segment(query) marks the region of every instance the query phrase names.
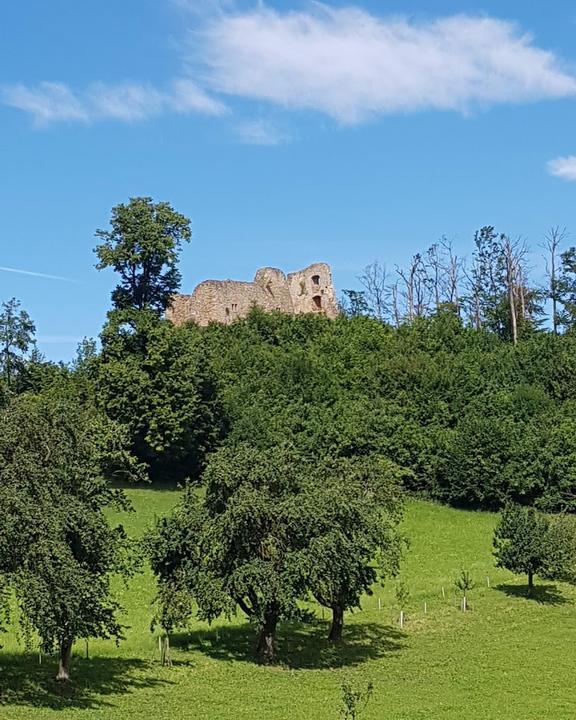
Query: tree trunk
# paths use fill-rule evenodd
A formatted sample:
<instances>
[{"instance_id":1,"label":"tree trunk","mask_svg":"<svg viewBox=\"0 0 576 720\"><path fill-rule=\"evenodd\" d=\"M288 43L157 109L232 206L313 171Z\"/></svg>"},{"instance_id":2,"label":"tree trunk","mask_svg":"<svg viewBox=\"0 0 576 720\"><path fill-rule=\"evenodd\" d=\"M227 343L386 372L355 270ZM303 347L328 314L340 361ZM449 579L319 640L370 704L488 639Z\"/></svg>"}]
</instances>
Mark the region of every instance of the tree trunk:
<instances>
[{"instance_id":1,"label":"tree trunk","mask_svg":"<svg viewBox=\"0 0 576 720\"><path fill-rule=\"evenodd\" d=\"M57 681L66 682L70 680L70 670L71 656L73 640L68 638L61 641L60 649L58 671L56 678Z\"/></svg>"},{"instance_id":2,"label":"tree trunk","mask_svg":"<svg viewBox=\"0 0 576 720\"><path fill-rule=\"evenodd\" d=\"M257 645L256 652L259 658L266 663L272 663L274 660L274 645L276 629L278 621L278 615L274 612L267 612L264 619L264 623L261 629Z\"/></svg>"},{"instance_id":3,"label":"tree trunk","mask_svg":"<svg viewBox=\"0 0 576 720\"><path fill-rule=\"evenodd\" d=\"M533 580L533 573L534 572L530 571L528 573L528 590L529 594L531 593L534 585Z\"/></svg>"},{"instance_id":4,"label":"tree trunk","mask_svg":"<svg viewBox=\"0 0 576 720\"><path fill-rule=\"evenodd\" d=\"M332 608L332 622L328 638L329 641L333 643L339 643L342 639L342 635L344 619L344 611L342 607L338 605L334 605Z\"/></svg>"}]
</instances>

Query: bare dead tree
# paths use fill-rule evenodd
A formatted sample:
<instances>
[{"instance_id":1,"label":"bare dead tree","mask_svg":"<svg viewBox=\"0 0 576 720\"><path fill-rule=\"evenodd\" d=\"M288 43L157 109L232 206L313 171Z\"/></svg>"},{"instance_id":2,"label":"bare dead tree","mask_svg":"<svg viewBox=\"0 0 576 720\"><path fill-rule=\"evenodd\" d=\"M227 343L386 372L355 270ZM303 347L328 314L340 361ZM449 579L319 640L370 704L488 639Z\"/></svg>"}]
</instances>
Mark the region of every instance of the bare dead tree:
<instances>
[{"instance_id":1,"label":"bare dead tree","mask_svg":"<svg viewBox=\"0 0 576 720\"><path fill-rule=\"evenodd\" d=\"M502 240L502 245L505 273L506 289L507 293L511 335L513 344L516 345L518 341L518 323L517 308L518 266L517 249L516 244L512 242L508 236L504 236Z\"/></svg>"},{"instance_id":2,"label":"bare dead tree","mask_svg":"<svg viewBox=\"0 0 576 720\"><path fill-rule=\"evenodd\" d=\"M376 261L365 267L363 273L358 279L365 290L365 296L369 306L373 314L378 320L383 321L387 319L390 315L390 296L391 292L387 285L388 274L385 266Z\"/></svg>"},{"instance_id":3,"label":"bare dead tree","mask_svg":"<svg viewBox=\"0 0 576 720\"><path fill-rule=\"evenodd\" d=\"M391 299L392 310L392 314L396 328L399 328L401 323L401 315L399 305L399 296L398 281L391 285L390 291Z\"/></svg>"},{"instance_id":4,"label":"bare dead tree","mask_svg":"<svg viewBox=\"0 0 576 720\"><path fill-rule=\"evenodd\" d=\"M503 236L501 240L504 265L504 277L510 322L510 331L513 344L517 344L520 329L526 322L534 321L541 312L541 308L538 304L538 290L528 286L529 268L527 264L527 257L529 253L529 249L525 242L519 238L513 242L508 236Z\"/></svg>"},{"instance_id":5,"label":"bare dead tree","mask_svg":"<svg viewBox=\"0 0 576 720\"><path fill-rule=\"evenodd\" d=\"M414 318L414 279L411 270L406 271L397 266L396 267L396 271L404 283L404 290L402 294L404 298L406 311L405 315L410 323ZM398 283L396 283L396 288L398 291Z\"/></svg>"},{"instance_id":6,"label":"bare dead tree","mask_svg":"<svg viewBox=\"0 0 576 720\"><path fill-rule=\"evenodd\" d=\"M414 309L416 317L424 317L428 312L430 307L431 293L431 284L426 265L421 255L418 254L413 257L411 266L413 269L412 273L414 280Z\"/></svg>"},{"instance_id":7,"label":"bare dead tree","mask_svg":"<svg viewBox=\"0 0 576 720\"><path fill-rule=\"evenodd\" d=\"M429 297L430 285L426 267L421 254L419 253L413 256L407 269L402 269L396 265L396 271L402 281L404 286L403 295L405 299L406 309L406 316L409 322L413 322L416 317L423 317L429 309Z\"/></svg>"},{"instance_id":8,"label":"bare dead tree","mask_svg":"<svg viewBox=\"0 0 576 720\"><path fill-rule=\"evenodd\" d=\"M465 272L465 260L457 255L454 251L452 241L448 241L444 236L440 242L443 252L443 269L445 281L445 297L447 302L455 307L459 316L460 314L460 288Z\"/></svg>"},{"instance_id":9,"label":"bare dead tree","mask_svg":"<svg viewBox=\"0 0 576 720\"><path fill-rule=\"evenodd\" d=\"M434 243L427 251L426 256L426 262L430 271L428 276L430 291L434 299L435 310L438 311L442 301L444 278L443 279L444 268L438 243Z\"/></svg>"},{"instance_id":10,"label":"bare dead tree","mask_svg":"<svg viewBox=\"0 0 576 720\"><path fill-rule=\"evenodd\" d=\"M553 225L545 235L543 244L541 246L546 254L543 256L546 264L546 276L547 282L546 295L551 300L552 306L552 316L553 332L558 335L558 304L560 301L560 295L557 270L558 266L558 256L560 247L568 237L567 227L561 228Z\"/></svg>"}]
</instances>

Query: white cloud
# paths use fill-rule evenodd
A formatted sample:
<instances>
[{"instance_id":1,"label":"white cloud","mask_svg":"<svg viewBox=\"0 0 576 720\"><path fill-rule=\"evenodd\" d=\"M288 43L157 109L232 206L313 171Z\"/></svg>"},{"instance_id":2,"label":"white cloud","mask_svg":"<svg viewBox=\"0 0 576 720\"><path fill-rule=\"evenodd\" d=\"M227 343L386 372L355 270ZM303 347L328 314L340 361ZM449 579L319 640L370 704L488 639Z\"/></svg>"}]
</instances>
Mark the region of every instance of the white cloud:
<instances>
[{"instance_id":1,"label":"white cloud","mask_svg":"<svg viewBox=\"0 0 576 720\"><path fill-rule=\"evenodd\" d=\"M246 144L274 146L288 142L290 138L288 135L269 123L263 120L256 120L243 123L236 128L238 136L242 142Z\"/></svg>"},{"instance_id":2,"label":"white cloud","mask_svg":"<svg viewBox=\"0 0 576 720\"><path fill-rule=\"evenodd\" d=\"M548 162L547 167L549 174L558 178L569 181L576 181L576 155L559 157Z\"/></svg>"},{"instance_id":3,"label":"white cloud","mask_svg":"<svg viewBox=\"0 0 576 720\"><path fill-rule=\"evenodd\" d=\"M426 109L466 111L477 105L531 101L576 95L576 78L563 68L553 53L540 49L513 24L492 18L461 15L416 23L404 18L380 18L356 8L334 9L316 2L312 11L282 13L263 7L244 13L230 13L211 17L202 31L191 34L191 58L203 62L206 85L213 91L260 101L264 100L287 108L316 110L327 114L343 123L356 123L379 114L416 111Z\"/></svg>"},{"instance_id":4,"label":"white cloud","mask_svg":"<svg viewBox=\"0 0 576 720\"><path fill-rule=\"evenodd\" d=\"M479 106L570 97L576 95L576 75L566 68L555 54L540 48L513 23L490 17L458 15L421 21L372 14L357 7L335 8L313 1L309 10L280 12L267 7L260 1L244 12L234 0L171 0L186 13L191 39L182 58L182 72L161 88L144 83L90 84L76 91L61 82L42 82L35 86L15 85L0 88L0 101L29 113L38 125L59 121L91 121L108 118L131 123L165 113L198 113L216 116L228 112L222 96L269 103L284 109L319 111L344 124L358 123L379 115L427 110L448 110L467 112ZM271 142L275 132L256 122L240 126L237 133L248 142Z\"/></svg>"},{"instance_id":5,"label":"white cloud","mask_svg":"<svg viewBox=\"0 0 576 720\"><path fill-rule=\"evenodd\" d=\"M38 126L57 121L87 121L101 119L113 119L128 122L142 120L168 112L220 115L224 113L226 109L223 103L211 97L189 78L175 79L167 90L159 90L149 85L130 83L112 85L101 83L94 83L81 93L75 93L63 83L43 82L34 88L21 85L3 87L1 95L4 104L20 109L30 114Z\"/></svg>"},{"instance_id":6,"label":"white cloud","mask_svg":"<svg viewBox=\"0 0 576 720\"><path fill-rule=\"evenodd\" d=\"M221 102L213 98L206 93L195 83L188 79L181 78L174 81L172 85L172 91L168 101L172 108L177 112L183 113L192 112L204 113L211 115L220 115L227 112L226 106Z\"/></svg>"}]
</instances>

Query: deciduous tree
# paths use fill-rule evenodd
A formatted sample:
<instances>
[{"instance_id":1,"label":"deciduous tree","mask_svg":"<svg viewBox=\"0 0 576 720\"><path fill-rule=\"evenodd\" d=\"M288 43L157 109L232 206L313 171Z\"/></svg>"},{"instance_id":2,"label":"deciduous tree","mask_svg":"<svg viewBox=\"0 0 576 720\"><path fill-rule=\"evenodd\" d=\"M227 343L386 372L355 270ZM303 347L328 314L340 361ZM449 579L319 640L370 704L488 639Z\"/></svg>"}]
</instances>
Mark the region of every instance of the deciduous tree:
<instances>
[{"instance_id":1,"label":"deciduous tree","mask_svg":"<svg viewBox=\"0 0 576 720\"><path fill-rule=\"evenodd\" d=\"M508 505L503 511L494 533L494 553L499 567L503 567L515 573L527 575L529 592L533 590L535 574L550 580L574 580L576 542L573 523L561 522L554 520L533 508L516 505Z\"/></svg>"},{"instance_id":2,"label":"deciduous tree","mask_svg":"<svg viewBox=\"0 0 576 720\"><path fill-rule=\"evenodd\" d=\"M27 354L34 345L35 326L27 312L20 309L20 302L14 298L2 304L2 311L0 315L0 370L5 383L9 389L14 390L19 376L21 376L25 368Z\"/></svg>"},{"instance_id":3,"label":"deciduous tree","mask_svg":"<svg viewBox=\"0 0 576 720\"><path fill-rule=\"evenodd\" d=\"M91 637L121 637L121 627L116 617L118 605L110 593L110 578L115 572L127 573L130 569L129 545L122 527L110 528L103 511L108 506L127 508L127 502L121 491L111 489L108 478L113 474L134 467L123 449L121 432L107 421L91 411L55 397L22 396L11 403L0 415L0 505L3 509L3 520L0 526L0 574L7 578L15 591L23 618L36 630L46 651L57 648L59 656L58 680L69 680L72 648L75 639Z\"/></svg>"},{"instance_id":4,"label":"deciduous tree","mask_svg":"<svg viewBox=\"0 0 576 720\"><path fill-rule=\"evenodd\" d=\"M129 200L128 204L120 204L112 209L111 230L97 230L95 235L104 241L94 249L99 261L96 267L100 270L111 267L120 275L120 282L112 294L113 305L118 309L151 309L160 314L168 307L171 297L179 288L181 277L177 266L182 245L191 239L190 220L177 212L166 202L154 203L150 197L136 197Z\"/></svg>"}]
</instances>

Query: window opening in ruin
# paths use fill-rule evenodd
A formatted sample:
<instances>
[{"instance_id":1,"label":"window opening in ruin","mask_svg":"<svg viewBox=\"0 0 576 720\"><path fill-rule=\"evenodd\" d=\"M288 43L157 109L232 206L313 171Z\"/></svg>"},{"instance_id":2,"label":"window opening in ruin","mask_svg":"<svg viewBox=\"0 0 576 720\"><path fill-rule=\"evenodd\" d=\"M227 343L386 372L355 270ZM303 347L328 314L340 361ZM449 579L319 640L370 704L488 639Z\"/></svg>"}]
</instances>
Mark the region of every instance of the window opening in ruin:
<instances>
[{"instance_id":1,"label":"window opening in ruin","mask_svg":"<svg viewBox=\"0 0 576 720\"><path fill-rule=\"evenodd\" d=\"M274 296L274 294L272 288L272 281L268 281L267 285L266 283L266 288L269 293L273 296Z\"/></svg>"},{"instance_id":2,"label":"window opening in ruin","mask_svg":"<svg viewBox=\"0 0 576 720\"><path fill-rule=\"evenodd\" d=\"M238 307L238 305L234 303L233 303L231 307L233 312L237 311Z\"/></svg>"},{"instance_id":3,"label":"window opening in ruin","mask_svg":"<svg viewBox=\"0 0 576 720\"><path fill-rule=\"evenodd\" d=\"M322 307L322 300L321 296L317 295L313 296L312 300L314 305L316 309L321 309Z\"/></svg>"},{"instance_id":4,"label":"window opening in ruin","mask_svg":"<svg viewBox=\"0 0 576 720\"><path fill-rule=\"evenodd\" d=\"M227 306L225 309L225 313L227 317L228 316L230 315L230 310Z\"/></svg>"},{"instance_id":5,"label":"window opening in ruin","mask_svg":"<svg viewBox=\"0 0 576 720\"><path fill-rule=\"evenodd\" d=\"M320 282L320 277L319 275L315 275L313 276L312 277L312 283L317 286Z\"/></svg>"}]
</instances>

